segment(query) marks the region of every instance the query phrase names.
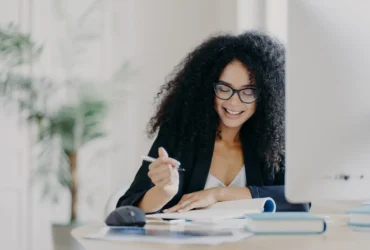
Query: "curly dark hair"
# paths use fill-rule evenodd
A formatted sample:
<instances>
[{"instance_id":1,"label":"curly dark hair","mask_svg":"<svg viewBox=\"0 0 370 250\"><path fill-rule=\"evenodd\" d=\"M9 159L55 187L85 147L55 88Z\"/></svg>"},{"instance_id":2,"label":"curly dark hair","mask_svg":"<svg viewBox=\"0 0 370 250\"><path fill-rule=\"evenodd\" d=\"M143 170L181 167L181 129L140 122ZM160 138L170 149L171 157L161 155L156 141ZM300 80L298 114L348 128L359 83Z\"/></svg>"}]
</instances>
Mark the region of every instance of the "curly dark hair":
<instances>
[{"instance_id":1,"label":"curly dark hair","mask_svg":"<svg viewBox=\"0 0 370 250\"><path fill-rule=\"evenodd\" d=\"M259 92L259 96L257 100L255 114L242 126L240 136L245 136L245 132L256 136L258 153L266 166L278 171L284 159L285 151L285 49L282 43L275 38L257 31L249 31L239 35L224 34L211 36L187 56L175 69L169 77L168 82L162 86L157 96L161 101L154 116L150 120L148 127L148 137L154 136L159 127L166 127L166 132L171 134L171 146L174 150L173 154L180 158L182 150L187 144L201 143L216 135L219 119L214 107L214 97L213 84L219 77L226 65L235 59L243 63L251 72Z\"/></svg>"}]
</instances>

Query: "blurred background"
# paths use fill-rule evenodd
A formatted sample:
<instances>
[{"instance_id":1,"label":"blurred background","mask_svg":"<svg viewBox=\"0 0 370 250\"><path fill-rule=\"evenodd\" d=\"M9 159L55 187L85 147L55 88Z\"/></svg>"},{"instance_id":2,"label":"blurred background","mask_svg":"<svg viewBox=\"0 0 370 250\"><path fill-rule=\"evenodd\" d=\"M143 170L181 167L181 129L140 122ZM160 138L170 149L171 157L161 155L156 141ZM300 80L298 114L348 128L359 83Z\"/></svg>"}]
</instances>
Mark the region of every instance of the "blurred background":
<instances>
[{"instance_id":1,"label":"blurred background","mask_svg":"<svg viewBox=\"0 0 370 250\"><path fill-rule=\"evenodd\" d=\"M70 229L84 223L102 222L131 182L141 163L139 156L147 153L152 141L146 137L146 125L155 108L154 97L174 67L194 48L209 36L221 32L238 33L251 29L263 30L279 38L286 44L286 0L0 0L0 208L0 242L10 250L77 249L81 248L69 235Z\"/></svg>"}]
</instances>

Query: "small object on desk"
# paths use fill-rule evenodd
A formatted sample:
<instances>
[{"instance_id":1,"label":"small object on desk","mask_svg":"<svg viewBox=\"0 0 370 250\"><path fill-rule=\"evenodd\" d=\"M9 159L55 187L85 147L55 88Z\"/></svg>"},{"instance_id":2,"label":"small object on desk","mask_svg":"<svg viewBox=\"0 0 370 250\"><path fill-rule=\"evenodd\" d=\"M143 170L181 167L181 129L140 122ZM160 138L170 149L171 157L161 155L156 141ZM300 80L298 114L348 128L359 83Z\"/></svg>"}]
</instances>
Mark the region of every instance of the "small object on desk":
<instances>
[{"instance_id":1,"label":"small object on desk","mask_svg":"<svg viewBox=\"0 0 370 250\"><path fill-rule=\"evenodd\" d=\"M106 225L108 226L112 226L117 227L124 226L131 227L129 226L136 227L143 227L146 223L146 219L145 214L142 210L137 207L131 206L122 206L117 208L108 215L105 221Z\"/></svg>"},{"instance_id":2,"label":"small object on desk","mask_svg":"<svg viewBox=\"0 0 370 250\"><path fill-rule=\"evenodd\" d=\"M353 226L359 226L366 227L370 227L370 206L361 206L361 207L349 210L346 212L348 213L350 217L349 218L348 225Z\"/></svg>"},{"instance_id":3,"label":"small object on desk","mask_svg":"<svg viewBox=\"0 0 370 250\"><path fill-rule=\"evenodd\" d=\"M156 159L149 156L144 156L143 154L140 158L145 161L152 162L154 162ZM185 170L184 168L180 168L179 166L175 168L179 171L185 171Z\"/></svg>"},{"instance_id":4,"label":"small object on desk","mask_svg":"<svg viewBox=\"0 0 370 250\"><path fill-rule=\"evenodd\" d=\"M267 214L264 213L260 214L252 214L246 215L246 221L245 230L255 234L319 234L325 232L327 227L326 222L324 217L314 216L308 213L302 212L277 212L279 213Z\"/></svg>"}]
</instances>

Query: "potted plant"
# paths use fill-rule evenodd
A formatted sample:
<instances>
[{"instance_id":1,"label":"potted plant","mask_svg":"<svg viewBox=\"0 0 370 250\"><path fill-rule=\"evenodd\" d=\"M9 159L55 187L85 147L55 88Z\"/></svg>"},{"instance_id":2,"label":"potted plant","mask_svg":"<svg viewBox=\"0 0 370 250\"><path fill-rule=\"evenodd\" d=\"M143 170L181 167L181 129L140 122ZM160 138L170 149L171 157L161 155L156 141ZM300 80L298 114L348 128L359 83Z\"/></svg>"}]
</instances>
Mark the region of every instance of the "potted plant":
<instances>
[{"instance_id":1,"label":"potted plant","mask_svg":"<svg viewBox=\"0 0 370 250\"><path fill-rule=\"evenodd\" d=\"M77 216L76 211L78 187L77 179L78 157L79 150L87 143L106 135L104 125L108 110L108 102L100 90L98 84L76 78L63 82L58 82L48 78L32 77L22 74L20 69L39 57L42 52L42 46L38 46L28 35L21 33L13 24L0 29L0 61L1 65L0 78L0 96L8 107L17 106L16 110L23 118L29 127L32 140L32 145L37 155L35 168L32 172L32 183L42 183L42 196L50 198L57 202L59 191L66 188L71 194L70 223L76 222ZM62 91L69 97L64 100L60 96ZM71 100L72 92L75 97Z\"/></svg>"},{"instance_id":2,"label":"potted plant","mask_svg":"<svg viewBox=\"0 0 370 250\"><path fill-rule=\"evenodd\" d=\"M91 141L104 137L106 134L104 124L108 109L107 103L104 99L99 97L96 92L92 93L93 84L84 83L77 88L78 100L73 103L68 102L62 105L52 112L47 115L39 115L29 116L29 120L35 119L39 125L38 152L38 166L32 175L38 182L42 182L44 187L43 193L43 197L49 196L54 202L58 201L59 192L66 188L70 194L70 224L75 223L77 218L77 198L79 185L77 176L78 162L78 153L81 148ZM58 178L48 178L48 176L55 176Z\"/></svg>"}]
</instances>

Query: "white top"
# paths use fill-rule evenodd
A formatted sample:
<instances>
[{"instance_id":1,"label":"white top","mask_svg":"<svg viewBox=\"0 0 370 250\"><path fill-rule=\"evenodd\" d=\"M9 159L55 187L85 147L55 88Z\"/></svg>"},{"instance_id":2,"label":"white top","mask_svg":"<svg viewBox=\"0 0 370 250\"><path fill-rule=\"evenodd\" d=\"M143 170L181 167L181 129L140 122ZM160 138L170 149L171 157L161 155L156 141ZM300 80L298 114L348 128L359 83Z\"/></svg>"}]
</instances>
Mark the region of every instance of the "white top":
<instances>
[{"instance_id":1,"label":"white top","mask_svg":"<svg viewBox=\"0 0 370 250\"><path fill-rule=\"evenodd\" d=\"M243 166L233 180L228 186L229 187L245 187L246 185L246 178L245 171L245 167L243 164ZM226 187L226 185L210 173L209 172L207 179L204 190L205 189L207 189L215 187Z\"/></svg>"}]
</instances>

